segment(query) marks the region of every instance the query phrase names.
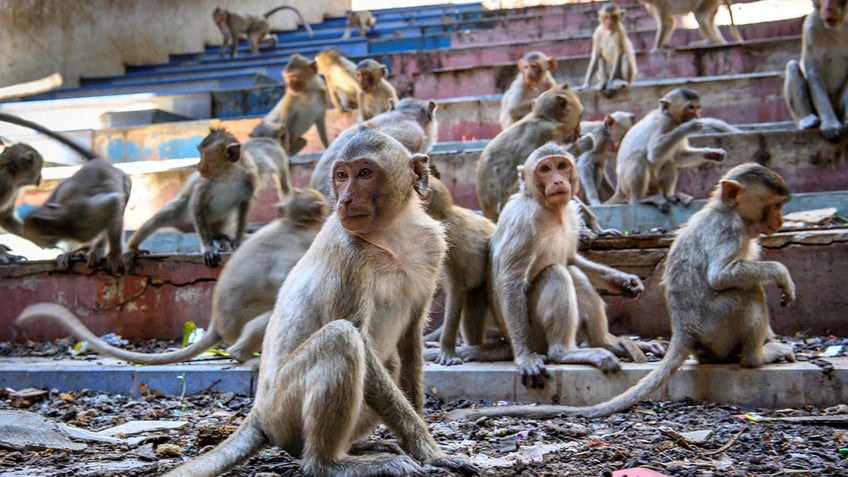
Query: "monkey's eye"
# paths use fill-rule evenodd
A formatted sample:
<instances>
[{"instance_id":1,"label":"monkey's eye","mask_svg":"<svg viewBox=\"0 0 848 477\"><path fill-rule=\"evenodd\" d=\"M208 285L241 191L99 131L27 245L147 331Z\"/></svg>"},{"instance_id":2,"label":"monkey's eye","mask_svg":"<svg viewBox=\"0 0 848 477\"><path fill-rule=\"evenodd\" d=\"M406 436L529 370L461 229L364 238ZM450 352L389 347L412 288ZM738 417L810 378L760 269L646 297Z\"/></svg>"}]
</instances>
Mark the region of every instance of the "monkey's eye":
<instances>
[{"instance_id":1,"label":"monkey's eye","mask_svg":"<svg viewBox=\"0 0 848 477\"><path fill-rule=\"evenodd\" d=\"M366 168L361 168L357 173L357 177L360 178L365 178L370 177L373 173L372 169Z\"/></svg>"},{"instance_id":2,"label":"monkey's eye","mask_svg":"<svg viewBox=\"0 0 848 477\"><path fill-rule=\"evenodd\" d=\"M551 168L549 164L543 164L539 169L540 172L543 173L549 173L551 170Z\"/></svg>"},{"instance_id":3,"label":"monkey's eye","mask_svg":"<svg viewBox=\"0 0 848 477\"><path fill-rule=\"evenodd\" d=\"M557 165L558 170L567 170L569 167L568 163L567 163L564 161L560 162Z\"/></svg>"},{"instance_id":4,"label":"monkey's eye","mask_svg":"<svg viewBox=\"0 0 848 477\"><path fill-rule=\"evenodd\" d=\"M348 175L346 171L342 170L337 170L334 175L335 180L339 181L343 181L348 179Z\"/></svg>"}]
</instances>

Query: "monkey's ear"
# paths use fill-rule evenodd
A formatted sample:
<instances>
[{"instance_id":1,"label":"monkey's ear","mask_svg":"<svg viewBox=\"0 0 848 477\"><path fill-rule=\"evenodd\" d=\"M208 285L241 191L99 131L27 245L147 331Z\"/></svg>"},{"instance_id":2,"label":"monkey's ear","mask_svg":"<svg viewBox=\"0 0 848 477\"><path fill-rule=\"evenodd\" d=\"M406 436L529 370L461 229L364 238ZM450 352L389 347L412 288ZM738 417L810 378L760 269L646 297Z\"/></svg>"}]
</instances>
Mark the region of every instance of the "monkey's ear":
<instances>
[{"instance_id":1,"label":"monkey's ear","mask_svg":"<svg viewBox=\"0 0 848 477\"><path fill-rule=\"evenodd\" d=\"M668 100L663 98L659 100L659 102L660 108L663 113L668 112L668 108L670 104L670 100L669 102Z\"/></svg>"},{"instance_id":2,"label":"monkey's ear","mask_svg":"<svg viewBox=\"0 0 848 477\"><path fill-rule=\"evenodd\" d=\"M521 165L517 165L516 167L518 178L519 185L519 189L522 191L526 191L525 183L524 178L524 166L523 164Z\"/></svg>"},{"instance_id":3,"label":"monkey's ear","mask_svg":"<svg viewBox=\"0 0 848 477\"><path fill-rule=\"evenodd\" d=\"M724 204L730 207L734 207L739 203L739 199L745 189L742 184L734 180L723 180L720 182L721 192L721 199Z\"/></svg>"},{"instance_id":4,"label":"monkey's ear","mask_svg":"<svg viewBox=\"0 0 848 477\"><path fill-rule=\"evenodd\" d=\"M240 151L241 145L237 142L232 142L227 145L227 154L228 158L231 162L235 162L239 160L240 156Z\"/></svg>"},{"instance_id":5,"label":"monkey's ear","mask_svg":"<svg viewBox=\"0 0 848 477\"><path fill-rule=\"evenodd\" d=\"M415 154L410 158L410 163L415 179L414 187L416 191L423 199L427 200L430 194L429 179L429 157L425 154Z\"/></svg>"},{"instance_id":6,"label":"monkey's ear","mask_svg":"<svg viewBox=\"0 0 848 477\"><path fill-rule=\"evenodd\" d=\"M309 65L310 69L312 69L316 74L318 73L318 69L317 62L313 60Z\"/></svg>"},{"instance_id":7,"label":"monkey's ear","mask_svg":"<svg viewBox=\"0 0 848 477\"><path fill-rule=\"evenodd\" d=\"M273 207L276 209L277 215L277 217L285 217L286 213L286 204L283 202L278 202L274 204L273 203Z\"/></svg>"},{"instance_id":8,"label":"monkey's ear","mask_svg":"<svg viewBox=\"0 0 848 477\"><path fill-rule=\"evenodd\" d=\"M556 64L557 62L555 58L549 58L548 61L548 70L551 71L555 70L556 68Z\"/></svg>"},{"instance_id":9,"label":"monkey's ear","mask_svg":"<svg viewBox=\"0 0 848 477\"><path fill-rule=\"evenodd\" d=\"M381 72L384 77L388 76L388 70L386 66L381 64L380 69Z\"/></svg>"},{"instance_id":10,"label":"monkey's ear","mask_svg":"<svg viewBox=\"0 0 848 477\"><path fill-rule=\"evenodd\" d=\"M428 109L427 113L428 115L428 119L432 121L434 117L434 113L437 107L437 105L434 101L430 100L428 103Z\"/></svg>"},{"instance_id":11,"label":"monkey's ear","mask_svg":"<svg viewBox=\"0 0 848 477\"><path fill-rule=\"evenodd\" d=\"M604 121L604 125L607 129L608 128L612 127L616 122L615 118L610 114L609 114L605 117Z\"/></svg>"}]
</instances>

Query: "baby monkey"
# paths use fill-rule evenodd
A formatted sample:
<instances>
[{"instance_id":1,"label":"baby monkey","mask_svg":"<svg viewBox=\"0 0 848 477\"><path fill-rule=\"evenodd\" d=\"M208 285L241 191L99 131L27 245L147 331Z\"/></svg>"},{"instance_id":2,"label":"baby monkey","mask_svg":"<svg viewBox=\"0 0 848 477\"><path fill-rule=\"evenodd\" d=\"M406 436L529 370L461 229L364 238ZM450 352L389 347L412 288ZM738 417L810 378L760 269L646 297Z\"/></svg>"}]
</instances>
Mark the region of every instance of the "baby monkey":
<instances>
[{"instance_id":1,"label":"baby monkey","mask_svg":"<svg viewBox=\"0 0 848 477\"><path fill-rule=\"evenodd\" d=\"M603 5L598 11L598 18L599 24L593 33L591 57L582 88L589 88L592 77L596 75L600 81L597 86L603 95L608 98L613 97L619 90L628 86L634 81L637 71L634 48L622 23L624 12L617 4L611 2Z\"/></svg>"}]
</instances>

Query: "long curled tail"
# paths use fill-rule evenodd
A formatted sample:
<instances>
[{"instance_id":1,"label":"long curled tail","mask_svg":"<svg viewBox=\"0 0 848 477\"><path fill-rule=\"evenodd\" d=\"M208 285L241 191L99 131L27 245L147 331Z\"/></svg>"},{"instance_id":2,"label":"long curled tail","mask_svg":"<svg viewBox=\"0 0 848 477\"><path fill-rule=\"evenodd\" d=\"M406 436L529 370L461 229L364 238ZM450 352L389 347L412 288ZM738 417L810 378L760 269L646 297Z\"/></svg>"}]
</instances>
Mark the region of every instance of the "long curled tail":
<instances>
[{"instance_id":1,"label":"long curled tail","mask_svg":"<svg viewBox=\"0 0 848 477\"><path fill-rule=\"evenodd\" d=\"M449 417L453 419L468 419L472 420L482 417L500 417L504 416L537 419L544 419L556 417L562 415L572 415L590 418L603 417L626 409L636 404L664 384L673 373L683 364L689 353L687 347L672 340L668 352L665 357L656 368L625 392L607 401L591 406L581 407L554 405L534 405L494 406L472 409L458 409L449 413Z\"/></svg>"},{"instance_id":2,"label":"long curled tail","mask_svg":"<svg viewBox=\"0 0 848 477\"><path fill-rule=\"evenodd\" d=\"M280 6L268 11L263 15L266 19L278 11L286 9L294 11L299 18L301 23L303 24L308 33L310 37L314 36L313 30L312 30L310 25L305 19L301 13L297 8L290 6Z\"/></svg>"},{"instance_id":3,"label":"long curled tail","mask_svg":"<svg viewBox=\"0 0 848 477\"><path fill-rule=\"evenodd\" d=\"M79 340L86 341L90 347L100 353L135 363L144 364L165 364L185 361L199 355L220 342L222 338L213 330L208 331L201 339L189 346L176 351L154 354L127 351L108 344L93 333L69 310L63 306L53 303L40 303L28 306L16 319L17 326L22 326L37 320L48 320L54 323L58 323Z\"/></svg>"},{"instance_id":4,"label":"long curled tail","mask_svg":"<svg viewBox=\"0 0 848 477\"><path fill-rule=\"evenodd\" d=\"M730 0L723 0L723 4L724 3L728 11L730 22L730 27L731 33L736 41L741 43L744 42L744 38L742 36L740 31L735 23L733 16Z\"/></svg>"},{"instance_id":5,"label":"long curled tail","mask_svg":"<svg viewBox=\"0 0 848 477\"><path fill-rule=\"evenodd\" d=\"M222 474L243 461L258 450L263 445L267 442L267 438L252 415L248 415L239 428L218 446L207 453L168 472L164 477L215 477Z\"/></svg>"},{"instance_id":6,"label":"long curled tail","mask_svg":"<svg viewBox=\"0 0 848 477\"><path fill-rule=\"evenodd\" d=\"M84 148L73 142L64 136L45 127L37 123L4 112L0 112L0 121L19 125L42 133L64 144L90 161L99 157L93 152Z\"/></svg>"}]
</instances>

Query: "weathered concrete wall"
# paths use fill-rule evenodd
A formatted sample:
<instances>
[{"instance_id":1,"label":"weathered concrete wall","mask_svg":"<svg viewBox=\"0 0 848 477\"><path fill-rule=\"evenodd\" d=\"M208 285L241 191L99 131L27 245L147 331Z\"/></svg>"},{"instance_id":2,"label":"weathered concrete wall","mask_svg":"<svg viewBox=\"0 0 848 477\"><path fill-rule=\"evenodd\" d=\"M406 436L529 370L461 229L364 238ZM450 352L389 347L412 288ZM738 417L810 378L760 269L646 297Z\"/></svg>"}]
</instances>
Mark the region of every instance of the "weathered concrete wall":
<instances>
[{"instance_id":1,"label":"weathered concrete wall","mask_svg":"<svg viewBox=\"0 0 848 477\"><path fill-rule=\"evenodd\" d=\"M221 44L221 36L210 15L219 4L233 11L260 14L283 4L297 7L309 23L320 22L325 16L340 16L349 8L350 0L228 0L224 5L218 0L0 0L0 87L30 80L58 71L63 75L65 87L77 85L80 76L98 76L123 73L124 66L167 61L169 54L201 51L207 44ZM297 19L293 13L283 11L271 16L272 28L280 30L295 29Z\"/></svg>"}]
</instances>

